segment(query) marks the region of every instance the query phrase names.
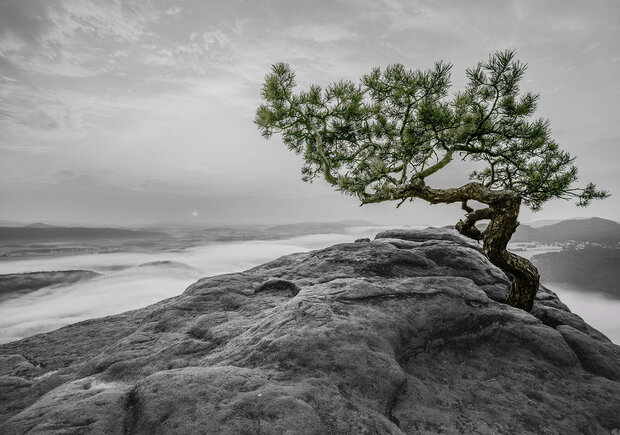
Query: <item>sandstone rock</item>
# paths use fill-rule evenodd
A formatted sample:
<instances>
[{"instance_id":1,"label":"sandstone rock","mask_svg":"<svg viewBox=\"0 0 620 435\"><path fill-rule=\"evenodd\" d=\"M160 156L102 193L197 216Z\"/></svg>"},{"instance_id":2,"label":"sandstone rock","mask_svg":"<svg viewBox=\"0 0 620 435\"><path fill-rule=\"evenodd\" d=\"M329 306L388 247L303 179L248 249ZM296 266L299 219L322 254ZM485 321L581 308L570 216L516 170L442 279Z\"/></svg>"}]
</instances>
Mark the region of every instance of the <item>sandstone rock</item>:
<instances>
[{"instance_id":1,"label":"sandstone rock","mask_svg":"<svg viewBox=\"0 0 620 435\"><path fill-rule=\"evenodd\" d=\"M616 381L620 381L620 348L612 343L602 343L594 341L590 338L588 334L578 330L568 325L558 325L558 329L568 344L575 353L579 359L584 368L590 372Z\"/></svg>"},{"instance_id":2,"label":"sandstone rock","mask_svg":"<svg viewBox=\"0 0 620 435\"><path fill-rule=\"evenodd\" d=\"M620 426L619 348L566 308L552 292L541 288L531 315L501 303L510 283L504 274L485 260L476 243L463 239L454 230L388 231L372 242L343 244L316 251L290 255L241 273L205 278L190 286L182 295L133 312L81 323L0 346L0 433L251 433L280 434L442 433L534 434L607 433Z\"/></svg>"}]
</instances>

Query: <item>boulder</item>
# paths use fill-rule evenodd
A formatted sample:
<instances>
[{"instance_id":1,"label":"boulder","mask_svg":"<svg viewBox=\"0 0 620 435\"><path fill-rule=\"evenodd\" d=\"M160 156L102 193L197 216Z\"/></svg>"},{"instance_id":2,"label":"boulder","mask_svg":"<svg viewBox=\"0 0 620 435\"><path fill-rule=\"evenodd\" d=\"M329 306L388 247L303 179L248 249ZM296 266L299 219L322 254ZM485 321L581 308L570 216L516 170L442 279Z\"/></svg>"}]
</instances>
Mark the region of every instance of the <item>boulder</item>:
<instances>
[{"instance_id":1,"label":"boulder","mask_svg":"<svg viewBox=\"0 0 620 435\"><path fill-rule=\"evenodd\" d=\"M476 244L447 229L386 231L370 242L341 244L321 250L285 256L244 272L205 278L190 286L182 295L139 310L77 324L0 346L0 433L137 433L391 434L414 433L548 434L608 433L620 427L619 348L567 309L552 292L542 287L531 314L502 304L510 283L505 275L484 258Z\"/></svg>"}]
</instances>

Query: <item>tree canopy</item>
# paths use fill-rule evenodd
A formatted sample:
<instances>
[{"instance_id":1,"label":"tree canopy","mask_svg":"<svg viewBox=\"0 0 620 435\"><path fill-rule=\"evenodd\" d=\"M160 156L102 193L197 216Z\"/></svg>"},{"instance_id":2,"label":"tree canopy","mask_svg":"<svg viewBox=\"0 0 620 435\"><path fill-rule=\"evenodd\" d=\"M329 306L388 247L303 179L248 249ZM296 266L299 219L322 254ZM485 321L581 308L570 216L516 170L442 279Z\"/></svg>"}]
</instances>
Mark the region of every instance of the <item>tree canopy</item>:
<instances>
[{"instance_id":1,"label":"tree canopy","mask_svg":"<svg viewBox=\"0 0 620 435\"><path fill-rule=\"evenodd\" d=\"M536 211L548 200L576 198L578 206L586 206L594 199L607 197L607 193L589 183L583 188L573 187L577 174L574 159L552 139L549 120L533 119L539 96L528 92L521 94L519 86L527 67L515 58L515 51L499 51L490 55L488 60L466 70L467 82L465 90L449 95L451 64L438 62L429 70L408 70L399 64L374 69L357 84L343 79L324 88L314 84L306 91L295 92L295 74L289 65L277 62L266 77L262 90L263 103L257 109L255 121L264 138L279 132L288 148L303 156L302 174L305 182L321 176L340 191L358 197L362 204L394 200L401 204L408 199L420 198L431 203L461 203L467 215L454 226L463 235L483 242L483 252L488 259L512 278L512 285L505 302L528 311L532 308L539 285L540 274L530 261L508 251L507 244L519 224L517 220L522 202ZM457 187L440 189L430 187L425 179L448 166L456 158L474 162L469 183ZM486 206L475 210L468 203L469 199L481 202ZM484 231L475 224L481 220L490 220Z\"/></svg>"},{"instance_id":2,"label":"tree canopy","mask_svg":"<svg viewBox=\"0 0 620 435\"><path fill-rule=\"evenodd\" d=\"M323 88L314 84L306 91L295 92L295 73L287 63L276 63L266 77L262 90L263 104L257 109L255 122L265 138L279 132L288 148L304 157L302 173L305 182L321 176L344 193L356 196L364 203L424 197L416 186L457 158L477 162L469 178L480 187L492 191L511 191L533 210L539 210L544 203L554 198L575 198L580 206L588 205L592 199L606 197L607 193L597 189L591 182L583 188L572 187L577 178L577 170L569 153L563 151L551 137L550 122L543 119L532 119L539 97L536 93L520 93L519 85L528 66L515 59L515 51L500 51L490 55L488 60L466 70L468 82L463 91L449 95L452 65L440 61L428 70L409 70L399 64L374 69L357 84L344 79ZM484 201L483 195L470 198Z\"/></svg>"}]
</instances>

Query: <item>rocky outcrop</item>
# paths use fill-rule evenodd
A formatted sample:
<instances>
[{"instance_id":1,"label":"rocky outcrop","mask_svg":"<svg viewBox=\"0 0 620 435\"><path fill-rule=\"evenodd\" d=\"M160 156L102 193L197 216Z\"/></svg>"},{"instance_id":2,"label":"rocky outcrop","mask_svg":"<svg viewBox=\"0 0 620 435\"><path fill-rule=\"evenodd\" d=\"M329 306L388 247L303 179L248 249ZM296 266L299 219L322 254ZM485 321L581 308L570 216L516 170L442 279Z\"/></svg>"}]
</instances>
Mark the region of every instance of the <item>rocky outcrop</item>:
<instances>
[{"instance_id":1,"label":"rocky outcrop","mask_svg":"<svg viewBox=\"0 0 620 435\"><path fill-rule=\"evenodd\" d=\"M501 303L508 290L508 278L484 258L477 245L449 230L393 231L378 235L375 241L343 244L316 251L286 256L245 272L205 278L190 286L182 295L136 311L75 324L56 331L0 346L0 433L241 433L360 434L364 433L607 434L620 426L620 349L566 308L552 292L541 288L531 315Z\"/></svg>"}]
</instances>

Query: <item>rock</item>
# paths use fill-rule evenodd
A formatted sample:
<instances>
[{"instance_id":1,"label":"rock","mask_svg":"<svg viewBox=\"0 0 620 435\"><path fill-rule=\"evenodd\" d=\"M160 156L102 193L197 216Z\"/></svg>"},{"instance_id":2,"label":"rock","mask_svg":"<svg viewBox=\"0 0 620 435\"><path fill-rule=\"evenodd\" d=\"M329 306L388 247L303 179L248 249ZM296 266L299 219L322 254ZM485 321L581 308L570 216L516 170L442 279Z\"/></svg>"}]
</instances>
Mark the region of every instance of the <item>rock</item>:
<instances>
[{"instance_id":1,"label":"rock","mask_svg":"<svg viewBox=\"0 0 620 435\"><path fill-rule=\"evenodd\" d=\"M620 348L612 343L602 343L592 340L586 331L581 331L567 325L560 325L556 328L561 333L565 340L578 357L583 367L590 372L607 378L611 380L620 381Z\"/></svg>"},{"instance_id":2,"label":"rock","mask_svg":"<svg viewBox=\"0 0 620 435\"><path fill-rule=\"evenodd\" d=\"M462 236L452 227L437 228L433 227L428 227L427 229L415 230L400 229L384 231L376 235L374 239L389 238L405 240L417 242L436 241L449 241L462 246L467 246L481 251L481 244L475 241Z\"/></svg>"},{"instance_id":3,"label":"rock","mask_svg":"<svg viewBox=\"0 0 620 435\"><path fill-rule=\"evenodd\" d=\"M21 355L17 354L10 354L8 355L0 355L0 373L13 376L28 376L33 374L37 374L42 370L35 366L29 361Z\"/></svg>"},{"instance_id":4,"label":"rock","mask_svg":"<svg viewBox=\"0 0 620 435\"><path fill-rule=\"evenodd\" d=\"M556 308L543 305L536 300L531 314L540 319L544 324L555 328L559 326L566 325L588 334L588 329L586 324L582 318L570 312Z\"/></svg>"},{"instance_id":5,"label":"rock","mask_svg":"<svg viewBox=\"0 0 620 435\"><path fill-rule=\"evenodd\" d=\"M269 279L259 285L255 292L256 293L262 292L281 293L290 297L296 296L300 290L298 286L294 283L290 281L279 279Z\"/></svg>"},{"instance_id":6,"label":"rock","mask_svg":"<svg viewBox=\"0 0 620 435\"><path fill-rule=\"evenodd\" d=\"M607 433L620 426L619 348L568 310L549 290L541 288L531 315L501 303L510 283L504 274L487 261L477 246L449 229L384 232L371 242L342 244L316 251L289 255L241 273L205 278L190 286L182 295L139 310L77 324L0 346L0 433L300 433L304 434L415 433L553 433Z\"/></svg>"}]
</instances>

